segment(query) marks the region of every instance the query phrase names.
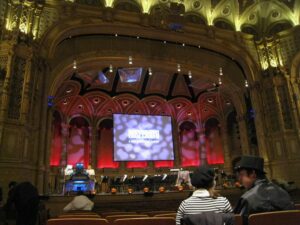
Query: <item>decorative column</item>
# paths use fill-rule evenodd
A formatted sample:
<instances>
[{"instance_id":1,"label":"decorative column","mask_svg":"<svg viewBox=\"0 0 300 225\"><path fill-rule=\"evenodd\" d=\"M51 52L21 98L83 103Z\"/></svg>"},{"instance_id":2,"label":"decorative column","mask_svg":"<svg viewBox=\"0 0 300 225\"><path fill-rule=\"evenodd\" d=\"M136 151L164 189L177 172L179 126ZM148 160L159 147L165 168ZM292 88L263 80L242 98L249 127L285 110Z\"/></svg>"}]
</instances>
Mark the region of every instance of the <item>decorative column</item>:
<instances>
[{"instance_id":1,"label":"decorative column","mask_svg":"<svg viewBox=\"0 0 300 225\"><path fill-rule=\"evenodd\" d=\"M245 115L238 115L237 118L238 125L239 127L241 142L242 150L242 154L245 155L249 155L250 153L249 143L248 136L247 127L245 119Z\"/></svg>"},{"instance_id":2,"label":"decorative column","mask_svg":"<svg viewBox=\"0 0 300 225\"><path fill-rule=\"evenodd\" d=\"M198 133L199 147L199 159L200 165L208 165L207 157L206 142L205 131L203 127L200 127L200 130L196 133Z\"/></svg>"},{"instance_id":3,"label":"decorative column","mask_svg":"<svg viewBox=\"0 0 300 225\"><path fill-rule=\"evenodd\" d=\"M89 131L88 136L89 140L88 143L89 147L90 145L89 150L89 154L88 165L92 165L92 154L93 150L92 145L92 139L93 133L92 135L93 129L93 127L91 126L88 127L88 133Z\"/></svg>"},{"instance_id":4,"label":"decorative column","mask_svg":"<svg viewBox=\"0 0 300 225\"><path fill-rule=\"evenodd\" d=\"M98 128L94 126L88 128L90 128L90 137L91 147L90 164L94 170L95 168L96 170L97 164L97 150L98 144L97 146L98 138Z\"/></svg>"},{"instance_id":5,"label":"decorative column","mask_svg":"<svg viewBox=\"0 0 300 225\"><path fill-rule=\"evenodd\" d=\"M70 126L68 125L70 124L63 123L61 124L62 130L62 147L61 158L60 167L64 168L65 166L66 168L67 162L67 148L69 136L70 131L69 133Z\"/></svg>"},{"instance_id":6,"label":"decorative column","mask_svg":"<svg viewBox=\"0 0 300 225\"><path fill-rule=\"evenodd\" d=\"M225 171L230 172L232 171L232 167L230 151L229 142L228 132L226 124L224 123L221 127L221 132L223 145L224 159L224 167Z\"/></svg>"}]
</instances>

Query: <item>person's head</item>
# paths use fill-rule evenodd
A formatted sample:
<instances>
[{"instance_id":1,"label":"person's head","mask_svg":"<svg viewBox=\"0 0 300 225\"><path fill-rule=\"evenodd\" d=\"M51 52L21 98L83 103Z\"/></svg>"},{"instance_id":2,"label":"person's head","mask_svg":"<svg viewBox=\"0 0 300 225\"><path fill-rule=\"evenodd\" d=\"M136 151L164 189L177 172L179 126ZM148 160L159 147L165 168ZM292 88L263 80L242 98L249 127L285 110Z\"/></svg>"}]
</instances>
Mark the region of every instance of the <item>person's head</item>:
<instances>
[{"instance_id":1,"label":"person's head","mask_svg":"<svg viewBox=\"0 0 300 225\"><path fill-rule=\"evenodd\" d=\"M14 188L17 184L17 182L15 181L11 181L8 185L9 189L10 189Z\"/></svg>"},{"instance_id":2,"label":"person's head","mask_svg":"<svg viewBox=\"0 0 300 225\"><path fill-rule=\"evenodd\" d=\"M215 184L215 174L214 170L208 167L204 166L200 166L200 167L196 169L192 175L191 180L192 185L196 188L199 189L205 189L210 190L214 188Z\"/></svg>"},{"instance_id":3,"label":"person's head","mask_svg":"<svg viewBox=\"0 0 300 225\"><path fill-rule=\"evenodd\" d=\"M256 180L261 179L265 179L264 164L264 159L260 157L254 156L243 156L238 164L239 165L235 168L237 172L238 179L243 186L247 189L252 188Z\"/></svg>"},{"instance_id":4,"label":"person's head","mask_svg":"<svg viewBox=\"0 0 300 225\"><path fill-rule=\"evenodd\" d=\"M92 169L92 166L90 165L89 164L87 169L90 169L88 170Z\"/></svg>"}]
</instances>

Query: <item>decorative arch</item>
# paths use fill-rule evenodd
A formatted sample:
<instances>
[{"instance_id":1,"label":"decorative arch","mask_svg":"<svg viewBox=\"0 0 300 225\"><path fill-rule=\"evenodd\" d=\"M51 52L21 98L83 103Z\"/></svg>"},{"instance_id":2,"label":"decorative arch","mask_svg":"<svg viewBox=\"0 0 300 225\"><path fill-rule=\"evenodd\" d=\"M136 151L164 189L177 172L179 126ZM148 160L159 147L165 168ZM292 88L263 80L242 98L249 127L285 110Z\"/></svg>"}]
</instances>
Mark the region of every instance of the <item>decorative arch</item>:
<instances>
[{"instance_id":1,"label":"decorative arch","mask_svg":"<svg viewBox=\"0 0 300 225\"><path fill-rule=\"evenodd\" d=\"M143 10L140 4L135 0L114 0L113 7L117 9L126 11L138 13L142 13L143 11Z\"/></svg>"},{"instance_id":2,"label":"decorative arch","mask_svg":"<svg viewBox=\"0 0 300 225\"><path fill-rule=\"evenodd\" d=\"M216 18L213 22L214 26L218 28L232 31L235 31L235 27L234 24L233 24L229 21L223 18Z\"/></svg>"}]
</instances>

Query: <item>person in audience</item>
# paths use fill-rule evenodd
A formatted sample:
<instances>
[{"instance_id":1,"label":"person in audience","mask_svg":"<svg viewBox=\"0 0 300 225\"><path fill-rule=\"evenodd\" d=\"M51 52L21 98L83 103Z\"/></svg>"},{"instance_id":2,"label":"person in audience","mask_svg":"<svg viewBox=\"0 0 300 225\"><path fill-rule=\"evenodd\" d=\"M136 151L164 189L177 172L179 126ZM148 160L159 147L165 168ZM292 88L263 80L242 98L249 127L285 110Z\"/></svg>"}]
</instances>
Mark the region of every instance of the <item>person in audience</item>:
<instances>
[{"instance_id":1,"label":"person in audience","mask_svg":"<svg viewBox=\"0 0 300 225\"><path fill-rule=\"evenodd\" d=\"M12 181L8 184L8 195L7 200L3 207L5 219L5 224L15 224L16 216L16 211L15 206L13 202L13 196L14 190L18 182Z\"/></svg>"},{"instance_id":2,"label":"person in audience","mask_svg":"<svg viewBox=\"0 0 300 225\"><path fill-rule=\"evenodd\" d=\"M264 159L256 156L243 156L240 161L237 167L235 168L238 174L238 178L241 184L245 187L247 191L242 195L237 204L234 210L234 213L239 214L243 216L244 225L248 225L248 215L255 213L266 212L284 210L290 210L295 208L294 204L291 200L289 194L284 190L278 186L274 184L267 179L266 174L264 170Z\"/></svg>"},{"instance_id":3,"label":"person in audience","mask_svg":"<svg viewBox=\"0 0 300 225\"><path fill-rule=\"evenodd\" d=\"M16 225L35 225L37 220L38 211L39 205L39 197L37 189L29 182L24 182L17 184L13 189L11 199L11 200L15 207L17 212Z\"/></svg>"},{"instance_id":4,"label":"person in audience","mask_svg":"<svg viewBox=\"0 0 300 225\"><path fill-rule=\"evenodd\" d=\"M195 170L192 176L191 181L192 184L196 189L191 196L182 202L179 207L176 218L176 225L181 225L181 220L185 215L200 214L204 212L227 213L232 212L232 208L227 198L219 196L214 190L215 186L215 175L214 170L209 168L210 167L202 166Z\"/></svg>"},{"instance_id":5,"label":"person in audience","mask_svg":"<svg viewBox=\"0 0 300 225\"><path fill-rule=\"evenodd\" d=\"M80 210L91 211L93 208L94 204L87 196L86 197L82 191L78 191L77 194L77 195L68 205L67 204L63 210L66 212L72 211L75 210Z\"/></svg>"}]
</instances>

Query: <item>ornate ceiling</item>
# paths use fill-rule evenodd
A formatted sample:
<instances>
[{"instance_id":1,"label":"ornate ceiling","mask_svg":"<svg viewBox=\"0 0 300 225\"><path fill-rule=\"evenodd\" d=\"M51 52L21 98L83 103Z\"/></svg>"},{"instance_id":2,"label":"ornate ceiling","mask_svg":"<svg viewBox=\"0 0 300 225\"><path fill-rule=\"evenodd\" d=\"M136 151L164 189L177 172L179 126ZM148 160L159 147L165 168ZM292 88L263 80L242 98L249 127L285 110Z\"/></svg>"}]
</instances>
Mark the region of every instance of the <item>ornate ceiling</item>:
<instances>
[{"instance_id":1,"label":"ornate ceiling","mask_svg":"<svg viewBox=\"0 0 300 225\"><path fill-rule=\"evenodd\" d=\"M188 23L192 24L213 25L219 28L235 31L240 31L254 35L258 38L265 36L270 36L276 33L298 25L300 21L300 1L296 0L64 0L70 4L74 4L78 7L91 7L96 8L112 7L118 10L129 11L128 12L149 14L152 18L152 25L160 26L166 23L180 23L179 27L175 26L175 30L182 27L180 26ZM52 0L47 0L42 14L41 21L42 30L44 30L54 22L60 19L59 8L55 7L61 5L64 1Z\"/></svg>"}]
</instances>

